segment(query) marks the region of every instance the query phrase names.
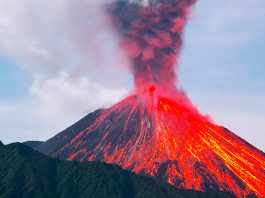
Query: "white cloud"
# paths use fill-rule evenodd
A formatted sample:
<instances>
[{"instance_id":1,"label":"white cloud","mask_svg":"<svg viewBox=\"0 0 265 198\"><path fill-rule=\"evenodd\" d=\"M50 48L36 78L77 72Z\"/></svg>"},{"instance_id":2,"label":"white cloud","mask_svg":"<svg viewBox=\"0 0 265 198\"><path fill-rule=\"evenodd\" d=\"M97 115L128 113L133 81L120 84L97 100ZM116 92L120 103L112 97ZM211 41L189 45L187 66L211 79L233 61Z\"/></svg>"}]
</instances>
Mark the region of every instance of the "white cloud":
<instances>
[{"instance_id":1,"label":"white cloud","mask_svg":"<svg viewBox=\"0 0 265 198\"><path fill-rule=\"evenodd\" d=\"M127 90L122 88L113 89L104 87L98 83L89 81L86 77L82 76L76 77L72 77L65 72L61 72L57 77L48 79L39 77L35 79L30 89L30 94L35 97L25 100L17 100L13 102L0 102L0 139L5 143L17 141L38 140L46 140L63 130L77 121L87 114L99 108L107 107L113 104L122 98L127 94Z\"/></svg>"},{"instance_id":2,"label":"white cloud","mask_svg":"<svg viewBox=\"0 0 265 198\"><path fill-rule=\"evenodd\" d=\"M71 70L72 72L87 73L88 68L93 67L105 67L103 66L114 67L117 65L127 65L126 59L121 58L117 40L115 36L109 27L108 22L102 10L102 1L80 0L73 1L63 0L56 1L48 0L41 0L37 2L33 0L22 0L18 2L13 0L0 0L0 54L13 59L20 65L31 70L53 74L62 70ZM109 53L110 49L113 53Z\"/></svg>"},{"instance_id":3,"label":"white cloud","mask_svg":"<svg viewBox=\"0 0 265 198\"><path fill-rule=\"evenodd\" d=\"M62 72L55 78L48 79L39 77L35 79L30 89L30 95L39 97L40 103L40 107L44 114L62 113L60 114L75 112L91 112L97 109L97 108L108 107L121 99L126 95L128 91L124 88L107 88L96 82L89 81L87 77L83 76L71 77L67 72Z\"/></svg>"},{"instance_id":4,"label":"white cloud","mask_svg":"<svg viewBox=\"0 0 265 198\"><path fill-rule=\"evenodd\" d=\"M128 77L131 80L126 61L119 50L117 39L109 27L102 10L101 3L105 0L77 0L73 1L63 0L54 1L50 0L22 0L18 1L12 0L0 0L0 57L5 57L23 68L31 74L33 81L29 91L29 97L22 100L18 98L11 102L0 101L0 138L6 142L36 139L47 139L75 122L87 113L99 108L108 106L114 103L127 93L128 81Z\"/></svg>"}]
</instances>

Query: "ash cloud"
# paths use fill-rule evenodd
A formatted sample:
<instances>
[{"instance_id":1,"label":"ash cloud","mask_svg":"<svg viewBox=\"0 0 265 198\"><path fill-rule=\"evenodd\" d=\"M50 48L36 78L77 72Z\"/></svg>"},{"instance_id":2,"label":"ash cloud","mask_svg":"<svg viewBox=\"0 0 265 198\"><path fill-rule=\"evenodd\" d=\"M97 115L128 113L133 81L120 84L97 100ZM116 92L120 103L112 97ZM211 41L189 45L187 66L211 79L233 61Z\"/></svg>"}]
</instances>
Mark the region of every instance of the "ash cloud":
<instances>
[{"instance_id":1,"label":"ash cloud","mask_svg":"<svg viewBox=\"0 0 265 198\"><path fill-rule=\"evenodd\" d=\"M176 82L175 67L182 44L182 34L184 26L186 22L189 9L196 1L184 0L151 1L147 0L148 1L116 1L107 5L106 10L110 17L116 30L120 36L123 48L130 60L131 64L131 68L134 74L135 82L137 87L147 83L170 86L174 87Z\"/></svg>"}]
</instances>

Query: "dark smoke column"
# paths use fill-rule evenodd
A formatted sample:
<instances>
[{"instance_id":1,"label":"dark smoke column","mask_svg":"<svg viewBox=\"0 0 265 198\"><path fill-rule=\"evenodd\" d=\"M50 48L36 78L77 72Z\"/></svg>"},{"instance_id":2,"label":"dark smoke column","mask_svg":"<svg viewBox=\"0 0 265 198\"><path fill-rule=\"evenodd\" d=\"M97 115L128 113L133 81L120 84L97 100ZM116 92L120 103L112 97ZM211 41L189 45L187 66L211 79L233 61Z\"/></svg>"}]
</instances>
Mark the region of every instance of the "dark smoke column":
<instances>
[{"instance_id":1,"label":"dark smoke column","mask_svg":"<svg viewBox=\"0 0 265 198\"><path fill-rule=\"evenodd\" d=\"M162 86L173 87L176 82L176 77L174 67L178 60L178 56L182 43L182 34L189 10L189 9L197 0L117 0L107 6L108 12L112 18L113 24L115 28L121 36L124 49L131 60L135 79L135 83L137 87L145 86L151 84Z\"/></svg>"}]
</instances>

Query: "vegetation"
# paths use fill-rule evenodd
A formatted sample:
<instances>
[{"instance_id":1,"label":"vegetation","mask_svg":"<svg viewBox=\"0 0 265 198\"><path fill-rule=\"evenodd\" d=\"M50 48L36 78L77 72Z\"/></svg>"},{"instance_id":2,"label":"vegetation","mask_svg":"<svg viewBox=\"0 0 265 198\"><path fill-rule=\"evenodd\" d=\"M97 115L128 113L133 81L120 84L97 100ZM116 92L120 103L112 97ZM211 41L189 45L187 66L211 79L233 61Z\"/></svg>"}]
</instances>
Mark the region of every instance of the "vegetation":
<instances>
[{"instance_id":1,"label":"vegetation","mask_svg":"<svg viewBox=\"0 0 265 198\"><path fill-rule=\"evenodd\" d=\"M19 143L16 143L5 146L0 141L0 198L51 198L55 197L68 198L106 198L149 198L184 197L233 197L231 194L222 192L200 192L189 190L185 190L177 189L167 184L158 184L148 177L138 175L124 170L117 166L106 164L99 162L78 162L62 161L58 159L53 159L33 150L27 146Z\"/></svg>"}]
</instances>

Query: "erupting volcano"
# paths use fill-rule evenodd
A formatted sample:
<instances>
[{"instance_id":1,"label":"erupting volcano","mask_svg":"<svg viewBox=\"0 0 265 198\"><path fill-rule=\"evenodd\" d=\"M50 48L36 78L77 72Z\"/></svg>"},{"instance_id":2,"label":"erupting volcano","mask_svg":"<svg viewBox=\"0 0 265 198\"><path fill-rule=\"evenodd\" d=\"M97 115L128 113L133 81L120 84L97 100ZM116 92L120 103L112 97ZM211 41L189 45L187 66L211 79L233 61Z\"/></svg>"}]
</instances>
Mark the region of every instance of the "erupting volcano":
<instances>
[{"instance_id":1,"label":"erupting volcano","mask_svg":"<svg viewBox=\"0 0 265 198\"><path fill-rule=\"evenodd\" d=\"M131 95L109 109L96 111L74 125L41 145L38 150L54 157L70 160L87 161L101 161L118 165L136 173L148 175L160 182L168 182L176 187L188 189L205 190L215 189L232 192L241 198L253 193L261 197L265 197L265 157L264 153L255 148L228 130L213 123L195 108L185 94L176 87L177 80L174 72L182 42L181 37L188 14L195 0L148 0L142 1L118 0L105 6L107 14L121 39L122 46L131 61L131 66L135 79L135 89Z\"/></svg>"}]
</instances>

